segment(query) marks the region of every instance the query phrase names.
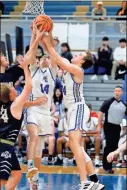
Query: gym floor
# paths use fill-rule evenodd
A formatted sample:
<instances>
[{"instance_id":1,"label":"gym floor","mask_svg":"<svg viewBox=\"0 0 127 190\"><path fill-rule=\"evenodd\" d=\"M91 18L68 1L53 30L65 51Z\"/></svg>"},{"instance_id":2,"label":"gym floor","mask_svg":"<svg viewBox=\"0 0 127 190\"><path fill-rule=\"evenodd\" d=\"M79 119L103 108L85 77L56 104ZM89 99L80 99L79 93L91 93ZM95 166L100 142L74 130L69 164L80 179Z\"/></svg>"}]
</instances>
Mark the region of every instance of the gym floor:
<instances>
[{"instance_id":1,"label":"gym floor","mask_svg":"<svg viewBox=\"0 0 127 190\"><path fill-rule=\"evenodd\" d=\"M67 190L69 187L69 189L78 190L78 187L77 187L79 180L79 176L76 167L72 167L48 166L42 166L41 168L40 181L39 190L63 190ZM97 172L100 180L105 186L105 190L125 190L127 189L126 178L126 168L122 169L113 169L115 170L115 174L113 175L106 175L104 174L102 169L100 168L101 169L97 169ZM22 168L23 173L22 178L16 190L29 190L29 185L26 178L26 166L23 165Z\"/></svg>"}]
</instances>

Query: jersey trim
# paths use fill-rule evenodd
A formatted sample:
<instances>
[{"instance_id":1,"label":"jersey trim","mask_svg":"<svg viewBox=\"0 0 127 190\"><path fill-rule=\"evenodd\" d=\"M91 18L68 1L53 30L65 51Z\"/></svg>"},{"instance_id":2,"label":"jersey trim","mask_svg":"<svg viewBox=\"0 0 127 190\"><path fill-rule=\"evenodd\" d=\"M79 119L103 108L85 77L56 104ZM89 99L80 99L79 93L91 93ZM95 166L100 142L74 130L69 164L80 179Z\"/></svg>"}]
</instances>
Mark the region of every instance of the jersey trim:
<instances>
[{"instance_id":1,"label":"jersey trim","mask_svg":"<svg viewBox=\"0 0 127 190\"><path fill-rule=\"evenodd\" d=\"M53 76L51 69L49 68L50 73L52 78L54 82L56 81Z\"/></svg>"},{"instance_id":2,"label":"jersey trim","mask_svg":"<svg viewBox=\"0 0 127 190\"><path fill-rule=\"evenodd\" d=\"M39 66L34 73L32 77L33 78L39 69Z\"/></svg>"}]
</instances>

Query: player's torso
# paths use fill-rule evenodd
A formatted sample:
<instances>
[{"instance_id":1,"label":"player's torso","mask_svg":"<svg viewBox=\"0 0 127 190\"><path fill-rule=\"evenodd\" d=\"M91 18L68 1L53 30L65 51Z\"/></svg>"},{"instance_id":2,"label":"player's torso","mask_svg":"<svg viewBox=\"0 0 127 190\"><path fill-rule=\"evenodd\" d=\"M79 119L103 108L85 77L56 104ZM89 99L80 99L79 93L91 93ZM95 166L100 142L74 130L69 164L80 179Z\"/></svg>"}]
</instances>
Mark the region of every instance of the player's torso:
<instances>
[{"instance_id":1,"label":"player's torso","mask_svg":"<svg viewBox=\"0 0 127 190\"><path fill-rule=\"evenodd\" d=\"M8 104L1 104L0 107L0 139L3 139L8 140L15 143L19 133L21 126L23 117L22 116L20 120L18 120L14 118L13 117L10 112L10 109L11 103Z\"/></svg>"},{"instance_id":2,"label":"player's torso","mask_svg":"<svg viewBox=\"0 0 127 190\"><path fill-rule=\"evenodd\" d=\"M66 72L65 72L63 76L64 80L63 89L64 99L64 103L66 108L71 108L69 107L76 103L85 103L85 102L83 94L83 83L80 84L75 82L73 77L70 73Z\"/></svg>"},{"instance_id":3,"label":"player's torso","mask_svg":"<svg viewBox=\"0 0 127 190\"><path fill-rule=\"evenodd\" d=\"M36 72L32 73L31 72L32 78L32 92L30 98L31 101L35 100L40 97L44 95L48 98L48 102L46 104L38 106L35 106L28 109L31 109L41 113L46 113L50 111L51 104L53 95L54 89L55 84L50 70L49 68L43 68L45 69L38 68Z\"/></svg>"}]
</instances>

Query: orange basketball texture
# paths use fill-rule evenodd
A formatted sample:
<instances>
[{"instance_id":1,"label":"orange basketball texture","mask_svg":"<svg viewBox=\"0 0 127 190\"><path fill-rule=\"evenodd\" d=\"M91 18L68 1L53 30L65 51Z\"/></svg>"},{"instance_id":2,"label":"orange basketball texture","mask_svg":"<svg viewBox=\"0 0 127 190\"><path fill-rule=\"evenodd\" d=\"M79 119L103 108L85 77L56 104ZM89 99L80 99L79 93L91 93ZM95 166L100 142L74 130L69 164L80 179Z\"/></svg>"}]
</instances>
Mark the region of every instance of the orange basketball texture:
<instances>
[{"instance_id":1,"label":"orange basketball texture","mask_svg":"<svg viewBox=\"0 0 127 190\"><path fill-rule=\"evenodd\" d=\"M53 21L52 20L49 16L45 15L40 15L36 17L34 21L38 29L41 31L46 30L44 31L48 32L52 29L53 25Z\"/></svg>"}]
</instances>

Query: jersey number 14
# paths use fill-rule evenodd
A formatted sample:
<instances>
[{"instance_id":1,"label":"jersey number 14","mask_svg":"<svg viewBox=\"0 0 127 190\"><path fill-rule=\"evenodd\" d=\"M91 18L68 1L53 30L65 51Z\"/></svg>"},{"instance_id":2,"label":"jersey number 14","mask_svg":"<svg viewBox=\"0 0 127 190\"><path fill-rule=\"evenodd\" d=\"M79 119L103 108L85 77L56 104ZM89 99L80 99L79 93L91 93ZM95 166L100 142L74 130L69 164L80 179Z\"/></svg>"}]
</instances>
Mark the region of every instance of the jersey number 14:
<instances>
[{"instance_id":1,"label":"jersey number 14","mask_svg":"<svg viewBox=\"0 0 127 190\"><path fill-rule=\"evenodd\" d=\"M42 83L41 86L41 92L45 94L48 94L49 92L49 85L42 86L44 85Z\"/></svg>"}]
</instances>

